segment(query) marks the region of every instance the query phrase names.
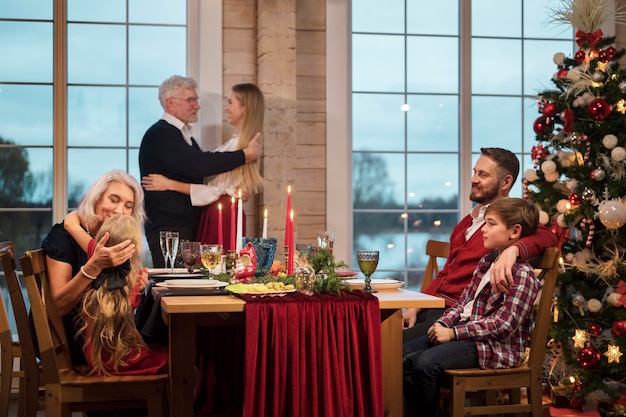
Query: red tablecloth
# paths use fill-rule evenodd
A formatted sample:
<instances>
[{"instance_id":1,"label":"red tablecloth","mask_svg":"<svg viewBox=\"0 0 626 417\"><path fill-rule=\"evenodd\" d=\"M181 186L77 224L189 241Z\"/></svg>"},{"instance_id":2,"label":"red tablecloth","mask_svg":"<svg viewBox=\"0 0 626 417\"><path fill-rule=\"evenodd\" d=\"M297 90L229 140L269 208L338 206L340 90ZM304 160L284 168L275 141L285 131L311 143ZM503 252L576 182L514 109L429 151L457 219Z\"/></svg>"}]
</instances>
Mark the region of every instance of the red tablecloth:
<instances>
[{"instance_id":1,"label":"red tablecloth","mask_svg":"<svg viewBox=\"0 0 626 417\"><path fill-rule=\"evenodd\" d=\"M382 382L380 312L377 298L370 294L359 291L345 292L340 296L317 294L311 297L295 292L282 297L260 297L242 296L246 301L246 336L244 382L244 417L314 417L383 416L383 391Z\"/></svg>"}]
</instances>

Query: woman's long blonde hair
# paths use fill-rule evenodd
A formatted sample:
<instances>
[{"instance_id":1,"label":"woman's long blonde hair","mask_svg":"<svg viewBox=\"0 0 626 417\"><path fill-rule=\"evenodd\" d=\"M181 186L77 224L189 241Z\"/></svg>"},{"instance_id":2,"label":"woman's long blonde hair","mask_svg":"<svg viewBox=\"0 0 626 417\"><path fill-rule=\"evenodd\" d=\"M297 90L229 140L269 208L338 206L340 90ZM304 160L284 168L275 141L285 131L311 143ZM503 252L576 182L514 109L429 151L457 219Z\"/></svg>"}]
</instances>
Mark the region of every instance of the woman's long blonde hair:
<instances>
[{"instance_id":1,"label":"woman's long blonde hair","mask_svg":"<svg viewBox=\"0 0 626 417\"><path fill-rule=\"evenodd\" d=\"M263 94L256 84L248 83L234 85L231 90L244 109L244 116L243 123L236 149L244 149L257 133L262 131L263 126L265 105ZM260 173L260 161L258 160L252 163L244 165L222 175L229 177L229 183L238 185L243 191L247 191L256 194L263 188L263 179Z\"/></svg>"},{"instance_id":2,"label":"woman's long blonde hair","mask_svg":"<svg viewBox=\"0 0 626 417\"><path fill-rule=\"evenodd\" d=\"M99 241L105 233L109 232L109 238L106 244L111 247L128 239L137 247L130 261L131 267L129 272L126 276L126 285L121 288L113 290L107 289L106 279L98 289L90 288L83 297L81 316L83 324L78 334L85 332L92 346L91 359L93 365L92 374L109 375L103 362L103 353L108 360L107 365L117 371L119 367L127 364L126 359L134 359L139 356L140 350L146 346L136 328L130 298L136 279L137 270L142 267L138 256L141 250L142 236L141 228L135 219L130 216L117 215L107 219L102 225L95 239ZM130 358L133 348L137 348L135 358Z\"/></svg>"}]
</instances>

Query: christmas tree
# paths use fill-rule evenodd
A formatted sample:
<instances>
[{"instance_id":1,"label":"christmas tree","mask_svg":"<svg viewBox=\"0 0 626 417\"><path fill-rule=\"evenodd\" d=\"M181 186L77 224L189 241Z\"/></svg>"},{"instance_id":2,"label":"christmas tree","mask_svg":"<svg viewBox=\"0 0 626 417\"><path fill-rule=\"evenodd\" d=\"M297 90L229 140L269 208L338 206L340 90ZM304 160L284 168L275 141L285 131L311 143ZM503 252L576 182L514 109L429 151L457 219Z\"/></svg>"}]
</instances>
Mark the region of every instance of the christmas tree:
<instances>
[{"instance_id":1,"label":"christmas tree","mask_svg":"<svg viewBox=\"0 0 626 417\"><path fill-rule=\"evenodd\" d=\"M626 273L626 145L626 70L620 69L618 61L626 52L613 47L615 37L606 37L599 28L607 19L621 21L622 12L608 9L604 0L570 0L562 2L560 9L554 10L553 21L570 23L574 28L578 49L572 58L560 52L553 55L557 70L552 80L555 87L541 92L538 99L539 116L533 125L538 143L531 151L534 167L524 173L524 196L533 200L541 208L541 221L559 235L563 257L563 267L558 279L548 357L550 376L562 382L571 380L570 403L572 407L602 407L610 415L626 415L626 355Z\"/></svg>"}]
</instances>

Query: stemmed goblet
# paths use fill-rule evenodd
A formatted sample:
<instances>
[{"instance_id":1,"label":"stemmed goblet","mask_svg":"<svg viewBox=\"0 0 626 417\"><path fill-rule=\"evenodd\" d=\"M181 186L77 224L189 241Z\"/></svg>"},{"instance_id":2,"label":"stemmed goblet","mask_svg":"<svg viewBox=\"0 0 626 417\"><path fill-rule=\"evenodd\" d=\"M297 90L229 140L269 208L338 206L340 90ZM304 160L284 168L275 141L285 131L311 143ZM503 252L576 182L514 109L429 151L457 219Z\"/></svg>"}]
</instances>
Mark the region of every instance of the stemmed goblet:
<instances>
[{"instance_id":1,"label":"stemmed goblet","mask_svg":"<svg viewBox=\"0 0 626 417\"><path fill-rule=\"evenodd\" d=\"M166 246L167 256L169 257L171 265L171 273L175 272L174 271L174 266L176 257L178 253L179 237L179 232L166 231Z\"/></svg>"},{"instance_id":2,"label":"stemmed goblet","mask_svg":"<svg viewBox=\"0 0 626 417\"><path fill-rule=\"evenodd\" d=\"M181 255L184 263L187 267L188 271L190 274L194 272L194 266L200 256L200 242L195 242L185 241L180 244L181 251Z\"/></svg>"},{"instance_id":3,"label":"stemmed goblet","mask_svg":"<svg viewBox=\"0 0 626 417\"><path fill-rule=\"evenodd\" d=\"M359 267L361 271L365 276L365 286L363 290L365 292L374 293L378 291L371 288L371 276L375 271L377 267L379 259L379 251L365 250L358 250L357 253L357 260Z\"/></svg>"},{"instance_id":4,"label":"stemmed goblet","mask_svg":"<svg viewBox=\"0 0 626 417\"><path fill-rule=\"evenodd\" d=\"M200 254L202 263L208 270L210 280L213 276L211 271L216 268L220 264L222 252L222 245L216 244L202 244L200 247Z\"/></svg>"},{"instance_id":5,"label":"stemmed goblet","mask_svg":"<svg viewBox=\"0 0 626 417\"><path fill-rule=\"evenodd\" d=\"M167 249L166 236L168 232L169 231L160 231L160 247L164 260L164 268L167 268L168 254Z\"/></svg>"}]
</instances>

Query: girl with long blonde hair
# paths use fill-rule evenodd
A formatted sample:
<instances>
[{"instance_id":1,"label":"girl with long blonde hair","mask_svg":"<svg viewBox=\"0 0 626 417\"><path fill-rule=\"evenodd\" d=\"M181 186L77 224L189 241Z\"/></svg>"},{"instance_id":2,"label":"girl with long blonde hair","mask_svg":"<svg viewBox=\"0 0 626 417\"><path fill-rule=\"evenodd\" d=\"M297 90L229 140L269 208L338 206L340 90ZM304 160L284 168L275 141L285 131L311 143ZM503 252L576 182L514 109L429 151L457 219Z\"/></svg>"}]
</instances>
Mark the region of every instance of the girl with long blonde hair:
<instances>
[{"instance_id":1,"label":"girl with long blonde hair","mask_svg":"<svg viewBox=\"0 0 626 417\"><path fill-rule=\"evenodd\" d=\"M132 288L134 288L138 270L142 268L139 256L142 240L142 229L133 217L117 215L109 218L103 223L95 239L98 241L108 232L109 238L106 244L110 246L129 239L137 248L130 259L118 266L103 269L93 282L84 295L79 316L82 326L79 330L79 334L85 334L84 352L93 374L102 375L112 375L151 374L165 372L167 368L168 354L150 350L143 340L135 325L134 313L131 301Z\"/></svg>"}]
</instances>

